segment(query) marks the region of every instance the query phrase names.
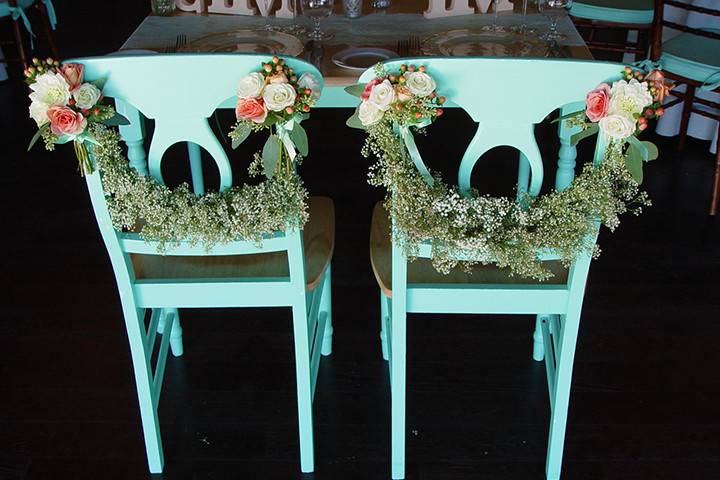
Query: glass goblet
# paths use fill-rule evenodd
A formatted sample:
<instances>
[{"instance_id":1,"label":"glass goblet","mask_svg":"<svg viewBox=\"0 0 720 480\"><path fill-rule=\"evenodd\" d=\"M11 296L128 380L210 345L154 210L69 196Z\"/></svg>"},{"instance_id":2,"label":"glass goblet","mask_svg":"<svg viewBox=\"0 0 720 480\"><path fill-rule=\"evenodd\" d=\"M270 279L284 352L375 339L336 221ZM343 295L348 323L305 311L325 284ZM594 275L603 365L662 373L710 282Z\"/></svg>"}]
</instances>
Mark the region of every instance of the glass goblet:
<instances>
[{"instance_id":1,"label":"glass goblet","mask_svg":"<svg viewBox=\"0 0 720 480\"><path fill-rule=\"evenodd\" d=\"M553 42L564 37L564 36L557 31L557 24L560 19L568 14L568 12L572 4L572 0L538 0L538 8L539 12L550 20L550 27L548 32L541 36L539 38L547 42Z\"/></svg>"},{"instance_id":2,"label":"glass goblet","mask_svg":"<svg viewBox=\"0 0 720 480\"><path fill-rule=\"evenodd\" d=\"M303 13L314 21L314 30L307 35L312 39L317 41L332 38L332 34L327 32L323 32L320 27L320 23L323 18L329 17L332 13L334 2L333 0L302 0Z\"/></svg>"}]
</instances>

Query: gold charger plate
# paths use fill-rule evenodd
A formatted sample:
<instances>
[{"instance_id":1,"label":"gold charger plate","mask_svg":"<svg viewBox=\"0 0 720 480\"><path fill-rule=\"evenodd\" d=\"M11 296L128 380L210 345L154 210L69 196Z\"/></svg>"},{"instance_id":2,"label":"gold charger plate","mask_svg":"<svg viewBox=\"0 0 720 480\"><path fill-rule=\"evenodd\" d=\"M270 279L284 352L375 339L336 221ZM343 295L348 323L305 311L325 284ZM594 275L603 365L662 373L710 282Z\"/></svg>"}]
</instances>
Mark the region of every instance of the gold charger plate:
<instances>
[{"instance_id":1,"label":"gold charger plate","mask_svg":"<svg viewBox=\"0 0 720 480\"><path fill-rule=\"evenodd\" d=\"M531 35L525 35L520 32L509 29L458 29L439 33L427 38L420 47L425 55L458 56L485 56L508 57L544 57L547 52L547 47L544 42Z\"/></svg>"},{"instance_id":2,"label":"gold charger plate","mask_svg":"<svg viewBox=\"0 0 720 480\"><path fill-rule=\"evenodd\" d=\"M246 29L208 35L189 43L179 50L185 52L261 53L294 56L301 54L304 48L302 42L296 37L284 32Z\"/></svg>"}]
</instances>

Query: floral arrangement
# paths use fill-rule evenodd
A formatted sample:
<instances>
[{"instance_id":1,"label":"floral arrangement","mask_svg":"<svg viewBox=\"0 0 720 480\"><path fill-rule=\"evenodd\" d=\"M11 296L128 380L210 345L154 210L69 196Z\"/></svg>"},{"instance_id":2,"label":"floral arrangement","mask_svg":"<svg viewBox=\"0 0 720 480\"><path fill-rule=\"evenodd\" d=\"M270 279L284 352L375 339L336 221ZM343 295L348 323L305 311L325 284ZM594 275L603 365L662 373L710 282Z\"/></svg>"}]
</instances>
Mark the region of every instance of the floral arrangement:
<instances>
[{"instance_id":1,"label":"floral arrangement","mask_svg":"<svg viewBox=\"0 0 720 480\"><path fill-rule=\"evenodd\" d=\"M275 174L290 175L293 170L293 163L298 155L306 156L309 152L307 135L300 123L308 117L310 110L321 96L320 82L312 73L304 73L300 75L287 65L283 59L273 56L269 62L263 62L261 70L247 75L240 80L237 91L236 123L229 135L232 140L233 148L237 148L252 132L267 129L273 131L263 147L262 154L256 155L252 169L263 171L268 178Z\"/></svg>"},{"instance_id":2,"label":"floral arrangement","mask_svg":"<svg viewBox=\"0 0 720 480\"><path fill-rule=\"evenodd\" d=\"M426 89L410 91L410 98L400 98L395 87L408 82L406 74L427 72L422 67L412 70L401 67L402 83L396 74L394 82L381 66L377 66L375 79L367 84L348 87L346 91L359 97L362 101L347 125L365 130L368 136L362 153L366 156L374 155L378 161L370 168L369 183L387 189L385 206L393 220L393 238L411 259L417 256L419 244L431 244L433 266L440 272L447 274L459 264L469 270L473 265L492 263L502 268L509 268L511 274L541 280L548 280L553 274L543 263L538 252L551 252L568 266L583 252L597 257L599 250L595 243L598 222L613 231L619 224L619 216L629 210L637 214L650 202L627 166L627 143L636 141L634 134L644 129L639 118L645 118L663 114L654 106L659 96L657 87L636 77L615 83L613 88L595 90L588 95L586 110L565 116L572 125L581 126L586 137L593 128L603 130L609 139L604 160L595 164L587 164L567 189L536 197L526 195L518 201L509 198L482 196L474 189L466 195L453 186L448 186L437 172L429 172L422 162L413 141L410 128L417 130L426 126L443 111L437 107L445 102L435 94L436 84L429 75L421 82ZM626 121L610 116L623 114L635 121L618 127L613 123Z\"/></svg>"},{"instance_id":3,"label":"floral arrangement","mask_svg":"<svg viewBox=\"0 0 720 480\"><path fill-rule=\"evenodd\" d=\"M397 72L388 73L381 69L377 69L377 77L365 85L348 87L347 92L359 96L362 100L354 115L348 122L350 126L362 128L370 127L382 121L391 122L405 126L427 124L443 114L442 106L446 98L437 95L435 80L428 74L425 66L408 65L402 64Z\"/></svg>"},{"instance_id":4,"label":"floral arrangement","mask_svg":"<svg viewBox=\"0 0 720 480\"><path fill-rule=\"evenodd\" d=\"M54 150L55 145L73 142L81 174L92 173L93 166L88 157L86 142L96 143L89 130L90 124L99 123L110 125L121 125L128 124L127 120L116 112L112 106L103 104L102 81L84 82L84 65L69 63L62 64L51 58L41 60L34 58L31 66L24 71L25 80L31 90L29 112L31 118L36 122L38 130L30 143L28 150L42 137L46 150Z\"/></svg>"}]
</instances>

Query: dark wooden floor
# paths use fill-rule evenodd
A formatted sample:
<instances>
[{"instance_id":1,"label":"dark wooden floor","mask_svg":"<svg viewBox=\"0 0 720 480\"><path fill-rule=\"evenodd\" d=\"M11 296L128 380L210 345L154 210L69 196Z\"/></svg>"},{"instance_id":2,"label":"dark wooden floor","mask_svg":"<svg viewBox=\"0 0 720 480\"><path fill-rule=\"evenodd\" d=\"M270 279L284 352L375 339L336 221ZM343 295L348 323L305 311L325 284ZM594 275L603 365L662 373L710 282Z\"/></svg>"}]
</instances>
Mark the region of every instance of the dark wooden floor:
<instances>
[{"instance_id":1,"label":"dark wooden floor","mask_svg":"<svg viewBox=\"0 0 720 480\"><path fill-rule=\"evenodd\" d=\"M658 138L662 157L646 169L646 185L655 205L639 218L628 217L615 234L601 234L602 256L591 269L576 358L563 479L720 479L720 382L718 346L720 339L720 236L717 223L706 216L712 161L705 142L691 141L683 155L674 151L675 139ZM26 115L25 89L16 78L0 84L0 140L3 146L0 202L3 219L2 314L0 318L0 478L65 479L83 478L130 479L148 478L128 347L112 272L69 147L50 155L39 149L24 153L33 129ZM531 360L532 317L412 315L409 323L408 400L408 479L543 479L549 408L543 365ZM182 310L186 355L169 361L160 409L167 479L299 478L292 344L289 310ZM322 362L315 403L316 473L304 479L389 479L389 398L387 370L379 352L377 291L369 265L367 244L371 207L382 194L365 183L366 161L358 154L362 136L341 126L347 111L316 111L306 127L311 133L312 155L301 168L312 193L331 195L337 207L337 245L334 263L334 354ZM104 7L111 24L85 23L59 1L60 39L67 56L100 53L115 49L141 19L146 1L124 13L115 5ZM427 144L435 168L447 169L457 154L451 140L467 133L468 121L453 113L432 132L447 143ZM501 151L493 154L478 176L485 190L495 193L499 185L510 185L511 165ZM556 147L550 126L538 129L543 149L551 153ZM82 41L80 30L94 35L91 42Z\"/></svg>"}]
</instances>

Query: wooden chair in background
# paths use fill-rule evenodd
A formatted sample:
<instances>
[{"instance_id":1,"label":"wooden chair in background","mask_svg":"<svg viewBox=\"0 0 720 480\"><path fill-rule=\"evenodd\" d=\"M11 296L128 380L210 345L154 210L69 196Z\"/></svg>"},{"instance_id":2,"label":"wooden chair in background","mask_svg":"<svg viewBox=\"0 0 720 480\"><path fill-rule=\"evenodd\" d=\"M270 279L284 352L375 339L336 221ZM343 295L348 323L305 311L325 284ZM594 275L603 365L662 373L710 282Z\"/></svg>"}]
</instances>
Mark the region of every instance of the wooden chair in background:
<instances>
[{"instance_id":1,"label":"wooden chair in background","mask_svg":"<svg viewBox=\"0 0 720 480\"><path fill-rule=\"evenodd\" d=\"M678 150L682 151L685 146L689 121L692 112L720 122L720 103L698 98L695 93L699 89L720 92L720 9L707 8L673 0L655 0L656 13L651 54L651 59L659 63L666 77L686 86L685 91L680 93L676 88L668 94L676 98L663 105L666 109L682 102L683 108L679 133ZM663 16L665 6L670 6L705 15L716 17L718 29L702 29L688 26L665 20ZM715 168L712 193L709 210L710 215L716 215L720 198L720 127L718 133L718 146L715 158ZM683 32L664 42L662 40L663 26Z\"/></svg>"},{"instance_id":2,"label":"wooden chair in background","mask_svg":"<svg viewBox=\"0 0 720 480\"><path fill-rule=\"evenodd\" d=\"M292 230L278 232L264 239L261 244L239 240L207 250L202 244L195 246L181 239L179 246L161 255L155 242L145 242L136 233L116 231L111 221L100 173L96 172L86 178L95 215L115 273L130 345L150 473L163 471L164 459L159 427L158 407L168 346L176 356L183 354L182 336L178 308L288 307L292 309L298 405L301 471L312 472L314 468L312 403L321 353L328 356L332 350L331 297L331 259L334 247L334 205L329 198L311 197L309 203L310 220L303 231ZM197 148L204 147L219 169L221 190L232 186L232 172L227 155L206 120L217 109L234 105L237 83L242 76L258 69L264 57L256 55L221 54L118 56L74 60L85 65L85 78L107 78L103 94L114 99L119 110L126 112L134 107L156 123L148 157L149 173L162 183L161 162L167 148L178 142L189 142ZM310 72L322 81L320 73L314 66L293 58L285 61L298 72ZM205 191L200 176L193 174L194 193ZM154 372L151 361L156 344L159 351ZM187 96L187 84L203 86ZM147 168L141 173L142 166L134 162L140 174L147 174ZM156 343L156 332L162 333L162 340ZM139 147L129 142L131 150Z\"/></svg>"},{"instance_id":3,"label":"wooden chair in background","mask_svg":"<svg viewBox=\"0 0 720 480\"><path fill-rule=\"evenodd\" d=\"M474 267L471 275L457 270L446 276L439 273L429 264L432 253L430 240L416 247L420 258L409 263L402 247L391 240L391 222L385 209L378 203L373 214L370 244L371 263L380 289L382 349L384 358L389 361L392 400L391 419L392 479L403 479L405 475L406 334L408 313L462 314L536 314L533 359L546 362L551 412L546 471L548 480L557 480L560 476L574 356L586 281L591 259L589 254L580 255L568 269L552 253L540 254L555 275L550 281L543 283L509 276L507 271L491 265ZM517 148L531 176L519 175L518 189L537 195L543 182L543 164L534 134L534 125L541 122L553 109L583 101L587 93L602 82L619 78L622 64L570 61L477 58L427 58L422 62L432 74L441 90L448 93L448 99L467 112L478 125L478 130L459 164L459 191L468 191L472 171L480 156L496 146L508 145ZM504 79L490 94L476 87L475 79L485 75L499 76ZM546 79L530 91L524 87L527 78ZM562 177L556 188L563 189L570 185L573 177ZM595 156L596 162L604 158L604 147L599 141ZM362 74L360 82L367 82L375 77L374 69ZM386 63L389 71L396 70L406 59Z\"/></svg>"},{"instance_id":4,"label":"wooden chair in background","mask_svg":"<svg viewBox=\"0 0 720 480\"><path fill-rule=\"evenodd\" d=\"M29 57L23 37L22 30L25 29L29 36L31 45L34 43L32 37L35 35L27 11L34 8L40 18L50 52L55 59L59 58L53 32L56 27L56 21L55 10L51 0L8 0L0 3L0 18L10 18L12 25L14 40L9 42L0 42L0 45L13 45L17 52L17 57L6 57L3 62L20 62L26 69L29 65Z\"/></svg>"}]
</instances>

